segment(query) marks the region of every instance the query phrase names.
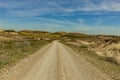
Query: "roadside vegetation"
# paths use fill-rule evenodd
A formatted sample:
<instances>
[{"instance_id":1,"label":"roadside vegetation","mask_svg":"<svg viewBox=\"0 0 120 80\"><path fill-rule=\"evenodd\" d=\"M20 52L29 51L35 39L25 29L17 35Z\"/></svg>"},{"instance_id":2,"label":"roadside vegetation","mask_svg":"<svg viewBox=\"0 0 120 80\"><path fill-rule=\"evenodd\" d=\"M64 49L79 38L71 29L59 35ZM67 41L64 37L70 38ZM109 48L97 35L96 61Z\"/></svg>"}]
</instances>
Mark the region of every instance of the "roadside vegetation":
<instances>
[{"instance_id":1,"label":"roadside vegetation","mask_svg":"<svg viewBox=\"0 0 120 80\"><path fill-rule=\"evenodd\" d=\"M39 49L44 45L49 43L52 41L38 40L24 40L22 41L8 41L0 42L0 68L1 68L7 65L11 65L17 61L30 55L35 52Z\"/></svg>"},{"instance_id":2,"label":"roadside vegetation","mask_svg":"<svg viewBox=\"0 0 120 80\"><path fill-rule=\"evenodd\" d=\"M2 30L4 31L0 32L0 69L6 66L15 65L13 64L20 60L30 55L38 50L43 46L53 41L52 37L54 36L52 35L51 34L47 32L37 31L31 31L27 30L16 32L18 31L12 30Z\"/></svg>"},{"instance_id":3,"label":"roadside vegetation","mask_svg":"<svg viewBox=\"0 0 120 80\"><path fill-rule=\"evenodd\" d=\"M80 46L76 45L70 44L63 42L65 45L69 46L77 53L87 61L91 63L91 64L95 66L102 71L108 75L111 76L113 80L120 80L120 65L118 64L116 64L114 60L110 58L97 55L96 52L88 49L88 46L84 45L78 45Z\"/></svg>"}]
</instances>

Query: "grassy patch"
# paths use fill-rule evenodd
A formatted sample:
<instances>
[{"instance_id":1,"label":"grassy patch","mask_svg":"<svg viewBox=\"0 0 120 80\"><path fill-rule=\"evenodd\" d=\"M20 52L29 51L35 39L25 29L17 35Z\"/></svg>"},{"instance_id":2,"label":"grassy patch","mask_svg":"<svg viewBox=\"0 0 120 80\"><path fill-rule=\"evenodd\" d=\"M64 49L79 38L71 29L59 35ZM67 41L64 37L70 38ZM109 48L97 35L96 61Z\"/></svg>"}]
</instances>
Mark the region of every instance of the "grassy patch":
<instances>
[{"instance_id":1,"label":"grassy patch","mask_svg":"<svg viewBox=\"0 0 120 80\"><path fill-rule=\"evenodd\" d=\"M28 56L36 51L41 47L46 44L50 43L52 41L38 40L27 40L23 41L11 41L1 42L0 45L1 46L0 49L0 68L4 67L5 65L9 65L16 62L17 61L27 56Z\"/></svg>"},{"instance_id":2,"label":"grassy patch","mask_svg":"<svg viewBox=\"0 0 120 80\"><path fill-rule=\"evenodd\" d=\"M120 80L120 66L115 63L113 59L100 56L97 55L94 51L88 50L87 46L81 45L82 46L77 46L69 44L65 44L71 47L74 51L80 55L82 56L80 57L82 57L87 61L89 62L96 67L105 73L113 78L113 80Z\"/></svg>"}]
</instances>

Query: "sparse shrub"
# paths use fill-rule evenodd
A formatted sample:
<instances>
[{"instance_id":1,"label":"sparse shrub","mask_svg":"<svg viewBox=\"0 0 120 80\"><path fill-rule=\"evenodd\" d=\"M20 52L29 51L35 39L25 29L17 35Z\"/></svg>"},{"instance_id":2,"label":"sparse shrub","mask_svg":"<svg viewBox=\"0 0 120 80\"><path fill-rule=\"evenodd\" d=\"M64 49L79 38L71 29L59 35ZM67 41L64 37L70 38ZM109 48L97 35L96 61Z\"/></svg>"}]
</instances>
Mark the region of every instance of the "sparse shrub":
<instances>
[{"instance_id":1,"label":"sparse shrub","mask_svg":"<svg viewBox=\"0 0 120 80\"><path fill-rule=\"evenodd\" d=\"M113 57L104 57L103 59L106 61L108 61L112 63L116 64L116 62Z\"/></svg>"},{"instance_id":2,"label":"sparse shrub","mask_svg":"<svg viewBox=\"0 0 120 80\"><path fill-rule=\"evenodd\" d=\"M85 48L88 48L88 46L82 45L79 47L83 49Z\"/></svg>"},{"instance_id":3,"label":"sparse shrub","mask_svg":"<svg viewBox=\"0 0 120 80\"><path fill-rule=\"evenodd\" d=\"M120 56L117 56L113 57L104 57L103 59L106 61L113 63L117 65L120 65Z\"/></svg>"}]
</instances>

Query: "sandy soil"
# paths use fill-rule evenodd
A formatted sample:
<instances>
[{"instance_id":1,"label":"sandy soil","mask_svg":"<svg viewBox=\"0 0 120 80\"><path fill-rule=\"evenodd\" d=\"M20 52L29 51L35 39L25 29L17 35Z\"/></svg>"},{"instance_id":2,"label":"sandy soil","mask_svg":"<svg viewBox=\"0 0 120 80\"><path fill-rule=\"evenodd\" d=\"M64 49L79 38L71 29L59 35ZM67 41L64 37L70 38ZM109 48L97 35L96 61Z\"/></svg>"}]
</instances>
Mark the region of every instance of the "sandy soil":
<instances>
[{"instance_id":1,"label":"sandy soil","mask_svg":"<svg viewBox=\"0 0 120 80\"><path fill-rule=\"evenodd\" d=\"M23 60L22 60L14 66L6 70L7 69L2 69L2 73L0 75L0 80L112 80L112 79L93 66L88 62L85 61L82 57L77 54L76 54L69 48L62 44L57 41L54 41L54 42L44 47L34 54L27 58Z\"/></svg>"}]
</instances>

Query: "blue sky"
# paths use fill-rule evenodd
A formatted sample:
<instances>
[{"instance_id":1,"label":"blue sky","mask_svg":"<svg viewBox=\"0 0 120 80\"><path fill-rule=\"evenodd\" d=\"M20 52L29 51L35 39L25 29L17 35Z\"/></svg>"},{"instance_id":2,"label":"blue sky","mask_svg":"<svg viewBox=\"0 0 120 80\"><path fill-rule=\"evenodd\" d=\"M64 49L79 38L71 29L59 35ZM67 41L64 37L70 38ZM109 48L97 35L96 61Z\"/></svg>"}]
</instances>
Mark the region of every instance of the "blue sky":
<instances>
[{"instance_id":1,"label":"blue sky","mask_svg":"<svg viewBox=\"0 0 120 80\"><path fill-rule=\"evenodd\" d=\"M0 28L5 29L9 29L22 30L26 29L33 30L41 30L53 32L58 31L77 32L85 33L90 34L105 34L120 35L120 0L0 0Z\"/></svg>"}]
</instances>

